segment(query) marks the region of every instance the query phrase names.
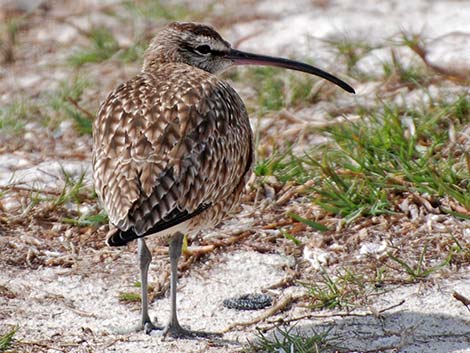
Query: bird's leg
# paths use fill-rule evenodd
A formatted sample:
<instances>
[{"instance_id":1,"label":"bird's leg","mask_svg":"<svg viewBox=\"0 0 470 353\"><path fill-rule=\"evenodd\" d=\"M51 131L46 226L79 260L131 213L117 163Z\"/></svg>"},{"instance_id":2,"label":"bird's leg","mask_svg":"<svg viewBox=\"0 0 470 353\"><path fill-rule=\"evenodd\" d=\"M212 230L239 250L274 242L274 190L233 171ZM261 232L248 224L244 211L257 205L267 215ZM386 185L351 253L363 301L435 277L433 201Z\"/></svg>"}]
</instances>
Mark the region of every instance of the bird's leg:
<instances>
[{"instance_id":1,"label":"bird's leg","mask_svg":"<svg viewBox=\"0 0 470 353\"><path fill-rule=\"evenodd\" d=\"M143 329L148 335L153 329L158 329L152 322L149 316L148 311L148 274L149 266L151 262L152 258L151 254L143 238L138 238L138 254L140 267L141 281L141 294L142 316L141 324L140 329Z\"/></svg>"},{"instance_id":2,"label":"bird's leg","mask_svg":"<svg viewBox=\"0 0 470 353\"><path fill-rule=\"evenodd\" d=\"M219 334L197 331L192 331L182 328L179 323L177 317L176 300L176 296L178 261L181 255L182 251L183 234L178 232L174 234L171 240L169 248L171 271L170 293L171 307L171 316L169 322L163 331L163 335L178 338L185 338L206 337L215 336Z\"/></svg>"},{"instance_id":3,"label":"bird's leg","mask_svg":"<svg viewBox=\"0 0 470 353\"><path fill-rule=\"evenodd\" d=\"M173 337L187 336L189 332L181 327L179 323L177 318L176 299L176 295L177 279L178 275L177 270L178 261L181 255L182 251L183 234L179 233L174 234L171 239L169 247L170 263L171 270L170 287L171 314L169 322L165 328L163 332L163 336L169 335Z\"/></svg>"}]
</instances>

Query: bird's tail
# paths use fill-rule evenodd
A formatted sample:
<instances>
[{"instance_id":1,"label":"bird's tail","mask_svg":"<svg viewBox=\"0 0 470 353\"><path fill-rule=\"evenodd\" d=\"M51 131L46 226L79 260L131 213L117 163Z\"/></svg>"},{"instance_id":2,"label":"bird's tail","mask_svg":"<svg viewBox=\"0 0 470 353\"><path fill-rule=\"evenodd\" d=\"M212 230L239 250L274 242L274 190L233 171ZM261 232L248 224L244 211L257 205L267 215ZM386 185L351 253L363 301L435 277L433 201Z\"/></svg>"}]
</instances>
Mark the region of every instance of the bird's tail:
<instances>
[{"instance_id":1,"label":"bird's tail","mask_svg":"<svg viewBox=\"0 0 470 353\"><path fill-rule=\"evenodd\" d=\"M132 226L125 230L121 230L114 226L110 225L111 228L107 235L106 243L110 246L123 246L133 240L144 237L148 235L160 232L175 226L184 222L191 218L196 216L204 211L212 205L209 204L201 204L196 210L191 213L187 211L181 211L176 207L167 217L162 219L144 232L143 234L137 234Z\"/></svg>"},{"instance_id":2,"label":"bird's tail","mask_svg":"<svg viewBox=\"0 0 470 353\"><path fill-rule=\"evenodd\" d=\"M113 227L108 233L106 239L106 243L107 245L112 247L123 246L127 244L129 242L133 240L138 238L137 234L130 227L128 230L124 231L121 230Z\"/></svg>"}]
</instances>

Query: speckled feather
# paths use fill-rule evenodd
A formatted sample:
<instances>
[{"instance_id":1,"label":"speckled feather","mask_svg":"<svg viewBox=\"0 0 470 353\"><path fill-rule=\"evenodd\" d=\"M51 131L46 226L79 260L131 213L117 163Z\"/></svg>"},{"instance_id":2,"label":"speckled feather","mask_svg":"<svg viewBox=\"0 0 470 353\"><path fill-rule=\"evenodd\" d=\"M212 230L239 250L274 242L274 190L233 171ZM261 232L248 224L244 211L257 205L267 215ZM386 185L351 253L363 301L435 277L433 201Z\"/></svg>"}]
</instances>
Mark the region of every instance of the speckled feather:
<instances>
[{"instance_id":1,"label":"speckled feather","mask_svg":"<svg viewBox=\"0 0 470 353\"><path fill-rule=\"evenodd\" d=\"M251 170L253 160L252 135L246 110L239 96L228 84L210 73L184 63L172 62L159 62L155 60L137 76L116 88L101 105L94 127L93 174L97 193L109 217L110 223L113 228L108 237L108 245L122 245L139 236L146 235L158 225L157 229L165 229L165 225L183 224L183 231L191 233L216 224L237 205Z\"/></svg>"}]
</instances>

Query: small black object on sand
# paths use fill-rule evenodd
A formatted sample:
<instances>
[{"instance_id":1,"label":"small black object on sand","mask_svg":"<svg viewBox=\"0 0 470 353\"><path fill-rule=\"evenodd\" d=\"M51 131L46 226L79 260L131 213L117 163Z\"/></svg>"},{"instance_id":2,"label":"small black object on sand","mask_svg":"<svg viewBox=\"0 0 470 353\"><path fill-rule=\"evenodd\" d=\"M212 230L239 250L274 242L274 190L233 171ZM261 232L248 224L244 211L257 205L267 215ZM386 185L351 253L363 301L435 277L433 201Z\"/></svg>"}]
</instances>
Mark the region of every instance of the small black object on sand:
<instances>
[{"instance_id":1,"label":"small black object on sand","mask_svg":"<svg viewBox=\"0 0 470 353\"><path fill-rule=\"evenodd\" d=\"M223 302L224 307L231 309L240 310L259 310L269 306L272 304L272 299L269 295L263 294L247 294L236 297L227 299L226 298Z\"/></svg>"}]
</instances>

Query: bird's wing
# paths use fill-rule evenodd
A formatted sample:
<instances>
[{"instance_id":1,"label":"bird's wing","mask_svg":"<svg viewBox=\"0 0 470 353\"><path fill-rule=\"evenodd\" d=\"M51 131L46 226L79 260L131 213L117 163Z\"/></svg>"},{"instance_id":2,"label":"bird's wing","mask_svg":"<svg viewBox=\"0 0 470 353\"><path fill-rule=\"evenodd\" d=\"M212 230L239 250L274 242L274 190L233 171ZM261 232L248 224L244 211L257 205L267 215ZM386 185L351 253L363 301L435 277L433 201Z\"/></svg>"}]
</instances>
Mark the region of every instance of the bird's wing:
<instances>
[{"instance_id":1,"label":"bird's wing","mask_svg":"<svg viewBox=\"0 0 470 353\"><path fill-rule=\"evenodd\" d=\"M93 162L95 187L112 224L124 231L131 230L138 236L144 234L157 224L159 229L181 222L229 196L241 182L251 166L252 159L251 150L252 136L246 111L240 98L230 86L209 73L181 64L167 64L168 75L160 77L144 73L122 85L109 95L100 108L94 127L94 147Z\"/></svg>"}]
</instances>

